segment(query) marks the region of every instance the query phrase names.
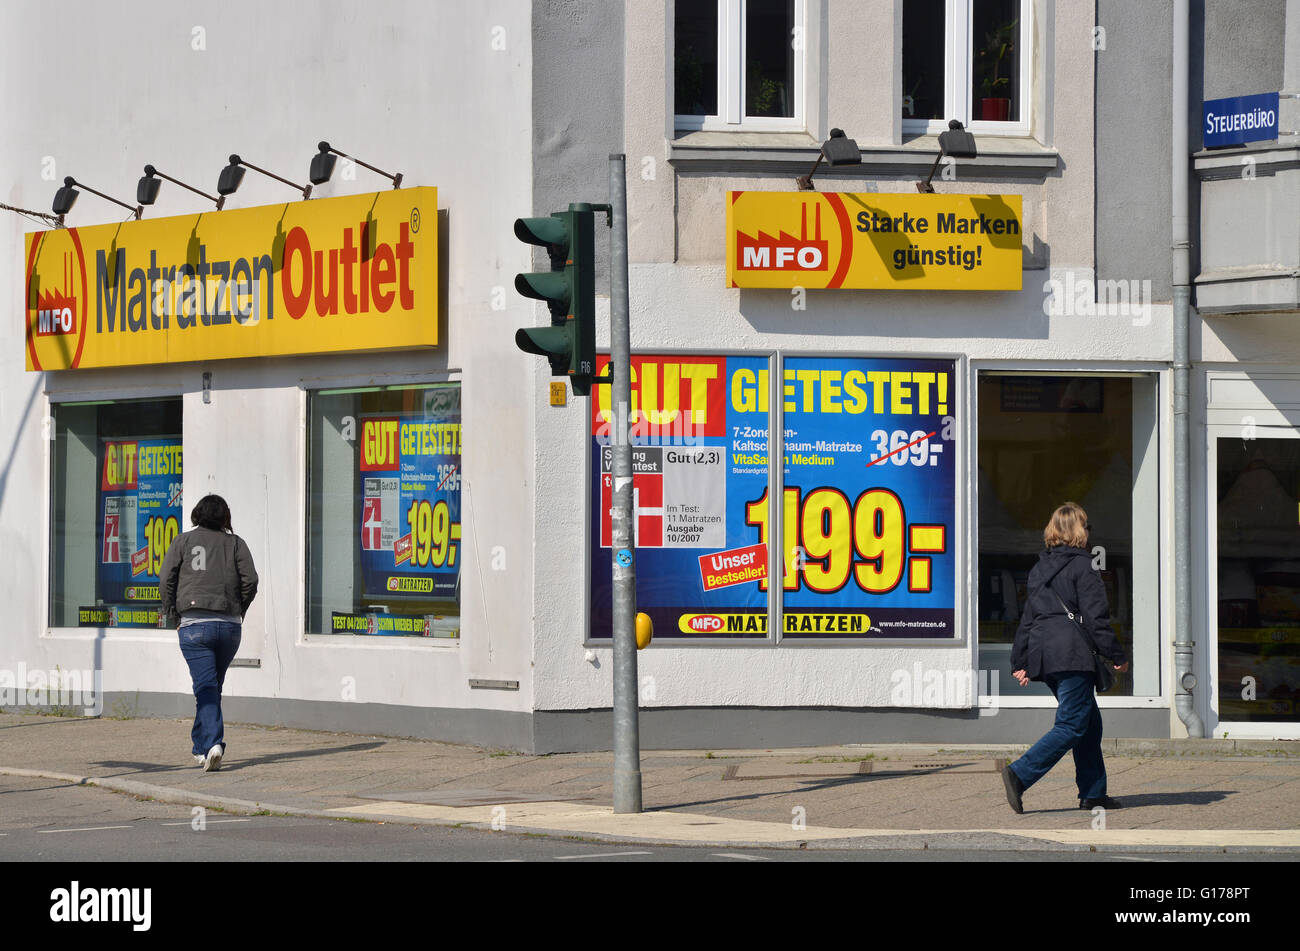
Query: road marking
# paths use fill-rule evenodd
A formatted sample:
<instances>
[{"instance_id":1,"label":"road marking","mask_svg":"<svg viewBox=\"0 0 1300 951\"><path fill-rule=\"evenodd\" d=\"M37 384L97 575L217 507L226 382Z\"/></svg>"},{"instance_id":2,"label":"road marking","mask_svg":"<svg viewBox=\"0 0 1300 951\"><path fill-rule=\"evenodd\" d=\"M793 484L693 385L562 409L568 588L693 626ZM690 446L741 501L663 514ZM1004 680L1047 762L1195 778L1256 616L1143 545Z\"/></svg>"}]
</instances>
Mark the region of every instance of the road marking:
<instances>
[{"instance_id":1,"label":"road marking","mask_svg":"<svg viewBox=\"0 0 1300 951\"><path fill-rule=\"evenodd\" d=\"M1154 862L1164 862L1170 860L1144 857L1133 856L1115 855L1109 857L1118 860Z\"/></svg>"},{"instance_id":2,"label":"road marking","mask_svg":"<svg viewBox=\"0 0 1300 951\"><path fill-rule=\"evenodd\" d=\"M767 861L772 860L768 857L753 855L749 855L738 853L713 853L714 856L739 860L756 861Z\"/></svg>"},{"instance_id":3,"label":"road marking","mask_svg":"<svg viewBox=\"0 0 1300 951\"><path fill-rule=\"evenodd\" d=\"M629 851L631 852L609 853L602 853L581 855L561 856L555 856L557 860L577 859L626 856L635 855L652 855L652 852L644 851Z\"/></svg>"},{"instance_id":4,"label":"road marking","mask_svg":"<svg viewBox=\"0 0 1300 951\"><path fill-rule=\"evenodd\" d=\"M245 822L251 821L251 818L232 818L230 819L209 819L205 820L205 824L209 825L218 823ZM163 826L185 826L192 825L192 819L191 821L173 822L165 822L159 824Z\"/></svg>"},{"instance_id":5,"label":"road marking","mask_svg":"<svg viewBox=\"0 0 1300 951\"><path fill-rule=\"evenodd\" d=\"M117 825L105 827L96 827L73 829L51 830L38 830L38 834L77 832L100 831L116 829L127 829L132 827L128 825Z\"/></svg>"}]
</instances>

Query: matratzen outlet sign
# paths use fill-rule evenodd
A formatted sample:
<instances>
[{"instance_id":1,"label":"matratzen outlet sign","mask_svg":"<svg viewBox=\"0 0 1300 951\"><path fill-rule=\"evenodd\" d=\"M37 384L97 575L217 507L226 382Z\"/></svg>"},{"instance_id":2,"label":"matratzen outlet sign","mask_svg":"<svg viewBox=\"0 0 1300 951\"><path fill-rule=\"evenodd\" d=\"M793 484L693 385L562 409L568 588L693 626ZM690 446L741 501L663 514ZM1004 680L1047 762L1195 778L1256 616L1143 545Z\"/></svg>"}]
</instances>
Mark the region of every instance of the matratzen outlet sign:
<instances>
[{"instance_id":1,"label":"matratzen outlet sign","mask_svg":"<svg viewBox=\"0 0 1300 951\"><path fill-rule=\"evenodd\" d=\"M32 371L435 346L437 342L437 188L427 187L226 211L30 233L25 239L25 366Z\"/></svg>"}]
</instances>

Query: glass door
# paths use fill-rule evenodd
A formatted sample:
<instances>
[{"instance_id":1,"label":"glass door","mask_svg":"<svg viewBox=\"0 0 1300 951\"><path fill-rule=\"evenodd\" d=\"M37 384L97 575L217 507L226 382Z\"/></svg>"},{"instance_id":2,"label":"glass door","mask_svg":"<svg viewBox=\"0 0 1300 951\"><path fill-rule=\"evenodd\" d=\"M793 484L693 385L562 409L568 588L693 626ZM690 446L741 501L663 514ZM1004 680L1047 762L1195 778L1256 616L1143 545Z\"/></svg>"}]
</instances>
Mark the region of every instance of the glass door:
<instances>
[{"instance_id":1,"label":"glass door","mask_svg":"<svg viewBox=\"0 0 1300 951\"><path fill-rule=\"evenodd\" d=\"M1215 668L1215 696L1218 718L1231 736L1233 723L1245 728L1241 735L1296 735L1300 717L1300 438L1296 430L1260 430L1215 438L1212 485L1217 505L1214 513L1217 599L1210 616L1217 618L1216 652L1210 659Z\"/></svg>"}]
</instances>

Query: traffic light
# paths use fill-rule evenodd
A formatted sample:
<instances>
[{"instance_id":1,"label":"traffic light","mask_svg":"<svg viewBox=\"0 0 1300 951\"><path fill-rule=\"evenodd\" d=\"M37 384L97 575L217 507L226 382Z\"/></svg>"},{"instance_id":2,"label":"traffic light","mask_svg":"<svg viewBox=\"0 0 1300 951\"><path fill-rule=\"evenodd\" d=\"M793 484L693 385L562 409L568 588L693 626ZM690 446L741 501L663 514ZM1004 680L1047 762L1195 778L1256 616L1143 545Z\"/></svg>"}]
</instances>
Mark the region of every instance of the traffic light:
<instances>
[{"instance_id":1,"label":"traffic light","mask_svg":"<svg viewBox=\"0 0 1300 951\"><path fill-rule=\"evenodd\" d=\"M573 202L566 211L553 213L549 218L519 218L514 226L516 237L527 243L547 247L552 271L523 273L516 275L515 288L523 296L547 302L551 315L551 326L519 329L516 334L516 345L525 352L546 356L550 363L553 376L568 376L576 395L589 395L595 373L594 288L594 262L593 205Z\"/></svg>"}]
</instances>

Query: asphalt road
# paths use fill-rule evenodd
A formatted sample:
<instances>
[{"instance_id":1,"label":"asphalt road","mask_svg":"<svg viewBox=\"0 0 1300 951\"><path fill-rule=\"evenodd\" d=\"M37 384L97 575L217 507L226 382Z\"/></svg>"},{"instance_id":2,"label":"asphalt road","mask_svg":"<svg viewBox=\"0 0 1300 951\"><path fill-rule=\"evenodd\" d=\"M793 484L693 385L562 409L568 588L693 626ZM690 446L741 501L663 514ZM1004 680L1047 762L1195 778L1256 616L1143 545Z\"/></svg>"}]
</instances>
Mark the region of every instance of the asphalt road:
<instances>
[{"instance_id":1,"label":"asphalt road","mask_svg":"<svg viewBox=\"0 0 1300 951\"><path fill-rule=\"evenodd\" d=\"M1141 863L1194 861L1249 862L1296 861L1297 854L1288 852L1094 853L1073 851L809 850L621 845L568 838L436 826L272 816L244 816L138 799L101 789L42 780L0 777L0 857L6 862L275 862L292 861L315 862L708 862L874 862L1031 861Z\"/></svg>"}]
</instances>

